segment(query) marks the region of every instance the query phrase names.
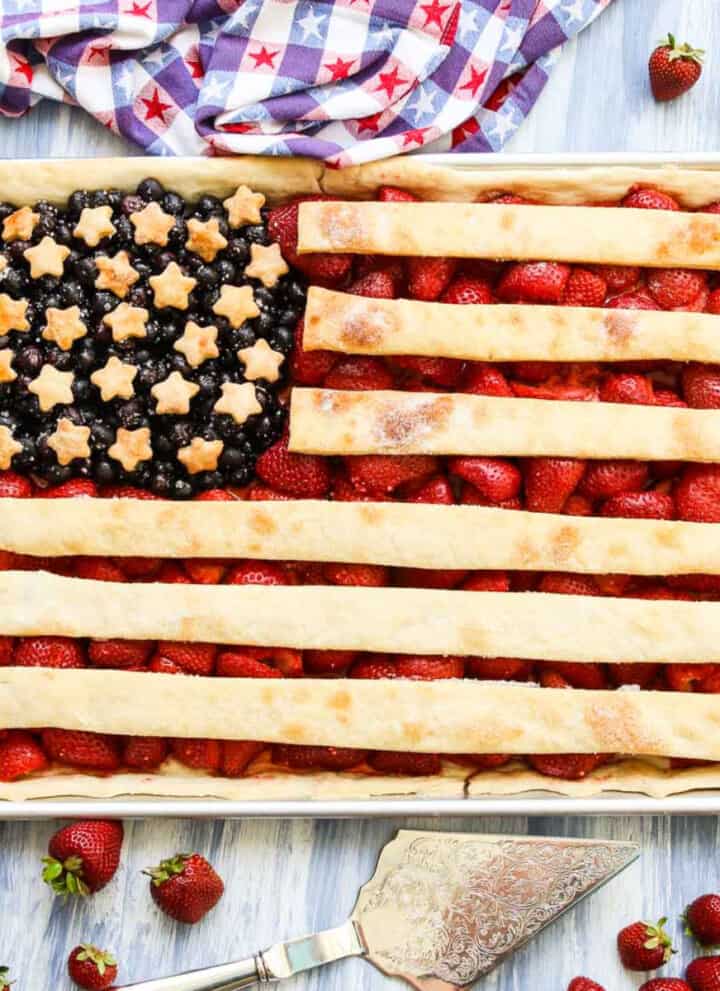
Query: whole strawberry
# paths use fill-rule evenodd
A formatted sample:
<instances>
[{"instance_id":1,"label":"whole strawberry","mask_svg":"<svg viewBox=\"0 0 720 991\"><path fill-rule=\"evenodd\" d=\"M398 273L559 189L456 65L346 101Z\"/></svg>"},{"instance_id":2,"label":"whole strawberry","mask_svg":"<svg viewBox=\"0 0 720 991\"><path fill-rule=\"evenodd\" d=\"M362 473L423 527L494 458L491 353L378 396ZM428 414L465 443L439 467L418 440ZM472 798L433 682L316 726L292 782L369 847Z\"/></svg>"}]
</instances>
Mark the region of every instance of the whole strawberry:
<instances>
[{"instance_id":1,"label":"whole strawberry","mask_svg":"<svg viewBox=\"0 0 720 991\"><path fill-rule=\"evenodd\" d=\"M94 991L101 991L111 986L117 976L117 962L111 954L101 950L90 944L81 944L72 951L68 960L68 972L71 979L80 987Z\"/></svg>"},{"instance_id":2,"label":"whole strawberry","mask_svg":"<svg viewBox=\"0 0 720 991\"><path fill-rule=\"evenodd\" d=\"M570 981L567 991L605 991L605 989L598 983L584 976L579 976Z\"/></svg>"},{"instance_id":3,"label":"whole strawberry","mask_svg":"<svg viewBox=\"0 0 720 991\"><path fill-rule=\"evenodd\" d=\"M687 907L684 917L686 924L686 933L694 937L700 945L708 947L720 945L720 895L712 893L700 896Z\"/></svg>"},{"instance_id":4,"label":"whole strawberry","mask_svg":"<svg viewBox=\"0 0 720 991\"><path fill-rule=\"evenodd\" d=\"M51 838L48 849L49 856L43 858L44 867L42 877L55 893L62 896L73 895L85 896L100 890L112 879L118 867L124 834L122 823L108 820L81 820L70 824L59 831Z\"/></svg>"},{"instance_id":5,"label":"whole strawberry","mask_svg":"<svg viewBox=\"0 0 720 991\"><path fill-rule=\"evenodd\" d=\"M153 900L163 912L178 921L190 924L196 923L217 904L224 892L224 885L222 880L205 858L195 852L194 854L178 854L172 858L161 862L159 866L144 872L151 878L150 889Z\"/></svg>"},{"instance_id":6,"label":"whole strawberry","mask_svg":"<svg viewBox=\"0 0 720 991\"><path fill-rule=\"evenodd\" d=\"M6 991L11 985L13 983L10 979L9 968L5 966L0 966L0 991Z\"/></svg>"},{"instance_id":7,"label":"whole strawberry","mask_svg":"<svg viewBox=\"0 0 720 991\"><path fill-rule=\"evenodd\" d=\"M664 916L656 925L642 921L635 922L620 931L617 938L618 951L623 964L627 969L641 971L655 970L667 963L674 951L669 937L663 928L667 920Z\"/></svg>"},{"instance_id":8,"label":"whole strawberry","mask_svg":"<svg viewBox=\"0 0 720 991\"><path fill-rule=\"evenodd\" d=\"M666 101L676 98L693 87L701 75L704 50L693 48L686 43L678 46L672 33L651 53L648 66L650 82L654 98L658 101Z\"/></svg>"},{"instance_id":9,"label":"whole strawberry","mask_svg":"<svg viewBox=\"0 0 720 991\"><path fill-rule=\"evenodd\" d=\"M684 980L679 978L660 977L654 978L642 984L637 991L691 991L690 987Z\"/></svg>"},{"instance_id":10,"label":"whole strawberry","mask_svg":"<svg viewBox=\"0 0 720 991\"><path fill-rule=\"evenodd\" d=\"M696 958L686 968L686 978L688 983L693 991L720 991L720 956L715 955Z\"/></svg>"}]
</instances>

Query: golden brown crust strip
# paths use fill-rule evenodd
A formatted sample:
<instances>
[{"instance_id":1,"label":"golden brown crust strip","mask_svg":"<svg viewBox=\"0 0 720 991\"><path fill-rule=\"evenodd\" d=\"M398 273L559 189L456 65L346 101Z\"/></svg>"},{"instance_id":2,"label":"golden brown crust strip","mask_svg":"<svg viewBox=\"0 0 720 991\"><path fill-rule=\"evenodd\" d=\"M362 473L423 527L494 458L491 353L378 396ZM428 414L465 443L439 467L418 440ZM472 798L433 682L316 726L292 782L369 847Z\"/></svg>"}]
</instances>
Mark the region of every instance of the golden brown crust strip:
<instances>
[{"instance_id":1,"label":"golden brown crust strip","mask_svg":"<svg viewBox=\"0 0 720 991\"><path fill-rule=\"evenodd\" d=\"M677 521L588 518L470 506L438 506L397 503L356 503L315 500L256 502L173 502L130 499L94 500L4 499L0 501L0 550L44 557L83 555L122 557L136 554L140 533L146 555L170 558L247 558L382 564L390 566L453 569L502 569L658 575L695 573L720 574L720 525Z\"/></svg>"},{"instance_id":2,"label":"golden brown crust strip","mask_svg":"<svg viewBox=\"0 0 720 991\"><path fill-rule=\"evenodd\" d=\"M271 742L438 753L493 752L521 753L604 752L720 760L720 696L663 692L573 691L570 705L567 690L460 680L426 682L404 681L192 678L113 671L4 668L0 673L0 726L35 728L53 725L64 729L151 736L261 740Z\"/></svg>"},{"instance_id":3,"label":"golden brown crust strip","mask_svg":"<svg viewBox=\"0 0 720 991\"><path fill-rule=\"evenodd\" d=\"M506 305L457 305L401 299L392 300L370 299L311 286L308 295L303 343L306 350L324 349L346 353L378 355L418 355L488 361L621 361L641 359L720 362L720 317L709 314L574 307Z\"/></svg>"},{"instance_id":4,"label":"golden brown crust strip","mask_svg":"<svg viewBox=\"0 0 720 991\"><path fill-rule=\"evenodd\" d=\"M308 649L343 649L411 654L473 655L600 662L720 662L720 603L626 599L534 593L504 593L396 588L361 588L318 586L219 586L150 584L120 584L61 577L43 572L0 572L0 633L12 636L56 635L78 637L192 641Z\"/></svg>"},{"instance_id":5,"label":"golden brown crust strip","mask_svg":"<svg viewBox=\"0 0 720 991\"><path fill-rule=\"evenodd\" d=\"M301 252L342 252L431 257L453 257L554 260L572 262L645 265L651 267L720 268L720 216L658 210L634 210L631 215L623 208L608 208L446 203L404 203L312 201L300 205L298 247Z\"/></svg>"},{"instance_id":6,"label":"golden brown crust strip","mask_svg":"<svg viewBox=\"0 0 720 991\"><path fill-rule=\"evenodd\" d=\"M387 391L362 392L295 388L290 399L290 451L327 455L402 454L536 456L713 462L720 461L720 410L701 410L605 403Z\"/></svg>"}]
</instances>

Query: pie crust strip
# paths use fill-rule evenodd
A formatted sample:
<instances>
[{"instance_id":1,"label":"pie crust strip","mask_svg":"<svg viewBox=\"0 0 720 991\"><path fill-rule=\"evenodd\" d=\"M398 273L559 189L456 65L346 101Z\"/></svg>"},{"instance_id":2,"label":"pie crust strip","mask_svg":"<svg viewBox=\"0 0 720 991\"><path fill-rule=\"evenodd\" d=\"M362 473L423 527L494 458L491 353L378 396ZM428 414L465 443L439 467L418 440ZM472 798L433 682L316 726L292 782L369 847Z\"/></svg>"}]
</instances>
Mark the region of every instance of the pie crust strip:
<instances>
[{"instance_id":1,"label":"pie crust strip","mask_svg":"<svg viewBox=\"0 0 720 991\"><path fill-rule=\"evenodd\" d=\"M299 252L342 252L427 257L450 257L529 260L538 259L572 262L712 269L720 268L720 216L709 214L607 207L600 209L580 206L514 205L423 202L419 203L311 201L300 204L298 247Z\"/></svg>"},{"instance_id":2,"label":"pie crust strip","mask_svg":"<svg viewBox=\"0 0 720 991\"><path fill-rule=\"evenodd\" d=\"M78 555L121 557L136 555L140 534L145 555L168 558L248 558L352 563L435 569L500 569L648 575L693 574L720 574L720 525L677 521L580 517L471 506L438 506L402 503L357 503L314 500L255 502L177 502L128 499L97 500L69 499L6 499L0 500L0 550L43 557Z\"/></svg>"},{"instance_id":3,"label":"pie crust strip","mask_svg":"<svg viewBox=\"0 0 720 991\"><path fill-rule=\"evenodd\" d=\"M309 288L303 341L306 351L323 349L337 352L374 355L417 355L486 361L620 361L644 359L720 362L720 317L708 314L578 307L508 305L457 305L401 299L372 299L315 287Z\"/></svg>"},{"instance_id":4,"label":"pie crust strip","mask_svg":"<svg viewBox=\"0 0 720 991\"><path fill-rule=\"evenodd\" d=\"M193 641L302 649L341 649L409 654L470 655L595 662L720 662L720 603L654 600L531 593L455 591L403 588L366 588L315 586L212 586L153 583L125 584L62 577L43 572L7 572L0 573L0 633L12 636L52 635L106 639Z\"/></svg>"},{"instance_id":5,"label":"pie crust strip","mask_svg":"<svg viewBox=\"0 0 720 991\"><path fill-rule=\"evenodd\" d=\"M583 753L606 752L720 760L720 696L709 694L572 690L572 705L565 689L541 689L536 686L453 680L429 682L407 681L194 678L115 671L5 668L0 672L0 725L9 728L53 727L126 735L257 740L271 742L437 753Z\"/></svg>"},{"instance_id":6,"label":"pie crust strip","mask_svg":"<svg viewBox=\"0 0 720 991\"><path fill-rule=\"evenodd\" d=\"M394 454L556 456L603 459L675 460L705 462L720 462L720 411L605 403L387 391L369 392L295 388L290 399L290 451L326 455Z\"/></svg>"}]
</instances>

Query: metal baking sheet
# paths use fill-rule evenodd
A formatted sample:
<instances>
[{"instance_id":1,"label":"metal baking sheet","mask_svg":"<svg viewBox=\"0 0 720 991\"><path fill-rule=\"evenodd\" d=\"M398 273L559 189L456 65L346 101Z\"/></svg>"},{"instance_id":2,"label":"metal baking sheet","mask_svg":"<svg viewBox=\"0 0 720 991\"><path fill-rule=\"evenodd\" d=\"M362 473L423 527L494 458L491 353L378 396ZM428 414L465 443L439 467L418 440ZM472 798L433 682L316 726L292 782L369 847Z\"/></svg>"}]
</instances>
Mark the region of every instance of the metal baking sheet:
<instances>
[{"instance_id":1,"label":"metal baking sheet","mask_svg":"<svg viewBox=\"0 0 720 991\"><path fill-rule=\"evenodd\" d=\"M410 816L441 816L516 815L522 817L556 815L642 815L647 814L720 815L720 790L692 792L660 799L628 793L608 794L595 798L571 798L544 793L529 793L518 796L483 797L443 799L429 798L383 798L360 800L235 801L190 799L38 800L23 802L0 802L0 820L25 820L84 816L130 818L178 817L200 819L223 818L371 818ZM689 168L720 169L720 154L607 153L603 154L512 154L418 155L423 161L465 170L472 169L558 168L600 166L624 166L659 167L673 165ZM210 163L198 158L198 167L205 167Z\"/></svg>"}]
</instances>

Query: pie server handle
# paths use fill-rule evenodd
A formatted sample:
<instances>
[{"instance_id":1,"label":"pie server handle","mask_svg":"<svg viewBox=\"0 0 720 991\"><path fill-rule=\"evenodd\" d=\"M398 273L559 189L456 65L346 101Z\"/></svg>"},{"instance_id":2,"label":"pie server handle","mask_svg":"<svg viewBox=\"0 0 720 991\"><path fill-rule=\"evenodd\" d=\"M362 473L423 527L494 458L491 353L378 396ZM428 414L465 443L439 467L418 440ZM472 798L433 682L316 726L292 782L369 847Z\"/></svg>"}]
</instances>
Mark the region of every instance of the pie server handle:
<instances>
[{"instance_id":1,"label":"pie server handle","mask_svg":"<svg viewBox=\"0 0 720 991\"><path fill-rule=\"evenodd\" d=\"M275 945L245 960L188 972L182 974L114 988L114 991L240 991L253 985L278 981L315 967L350 956L362 956L367 952L354 921L350 920L340 927Z\"/></svg>"}]
</instances>

